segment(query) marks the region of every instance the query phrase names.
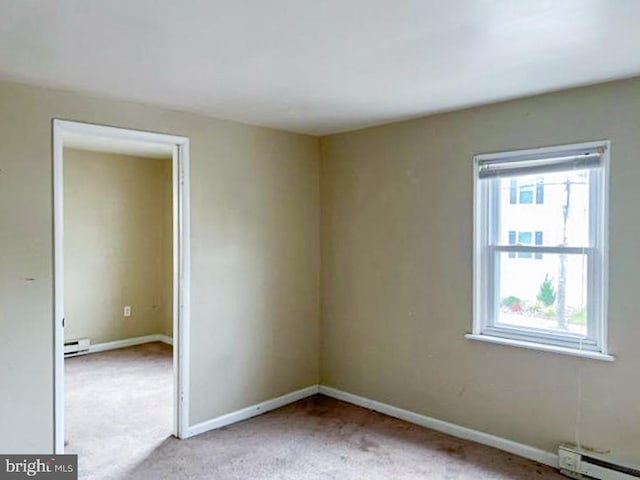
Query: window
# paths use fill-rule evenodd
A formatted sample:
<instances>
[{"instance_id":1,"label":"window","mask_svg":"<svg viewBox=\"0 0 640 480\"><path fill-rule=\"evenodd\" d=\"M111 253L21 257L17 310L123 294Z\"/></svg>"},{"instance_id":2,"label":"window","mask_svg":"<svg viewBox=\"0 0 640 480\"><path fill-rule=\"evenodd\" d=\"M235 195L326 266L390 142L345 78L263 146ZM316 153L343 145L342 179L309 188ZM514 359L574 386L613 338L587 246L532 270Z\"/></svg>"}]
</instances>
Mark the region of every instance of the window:
<instances>
[{"instance_id":1,"label":"window","mask_svg":"<svg viewBox=\"0 0 640 480\"><path fill-rule=\"evenodd\" d=\"M509 204L544 204L544 180L541 176L533 180L529 179L528 181L518 181L518 179L511 179L509 186L510 190L509 195L510 199Z\"/></svg>"},{"instance_id":2,"label":"window","mask_svg":"<svg viewBox=\"0 0 640 480\"><path fill-rule=\"evenodd\" d=\"M467 338L611 360L606 350L607 182L609 142L593 142L584 144L493 154L483 154L475 158L474 312L473 331Z\"/></svg>"}]
</instances>

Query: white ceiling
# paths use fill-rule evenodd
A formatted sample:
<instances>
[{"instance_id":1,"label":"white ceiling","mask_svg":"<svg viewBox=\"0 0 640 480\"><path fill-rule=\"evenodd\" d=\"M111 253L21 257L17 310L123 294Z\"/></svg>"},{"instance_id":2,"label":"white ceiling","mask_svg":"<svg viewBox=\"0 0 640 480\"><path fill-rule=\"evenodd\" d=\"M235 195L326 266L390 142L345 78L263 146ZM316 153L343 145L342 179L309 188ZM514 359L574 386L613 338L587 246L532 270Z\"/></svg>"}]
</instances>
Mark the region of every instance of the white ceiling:
<instances>
[{"instance_id":1,"label":"white ceiling","mask_svg":"<svg viewBox=\"0 0 640 480\"><path fill-rule=\"evenodd\" d=\"M154 143L113 138L83 133L72 133L66 132L63 137L63 147L99 152L126 155L137 157L164 159L171 159L173 155L173 146Z\"/></svg>"},{"instance_id":2,"label":"white ceiling","mask_svg":"<svg viewBox=\"0 0 640 480\"><path fill-rule=\"evenodd\" d=\"M324 134L568 87L640 74L640 0L165 0L0 0L0 78L165 106L249 123L314 134Z\"/></svg>"}]
</instances>

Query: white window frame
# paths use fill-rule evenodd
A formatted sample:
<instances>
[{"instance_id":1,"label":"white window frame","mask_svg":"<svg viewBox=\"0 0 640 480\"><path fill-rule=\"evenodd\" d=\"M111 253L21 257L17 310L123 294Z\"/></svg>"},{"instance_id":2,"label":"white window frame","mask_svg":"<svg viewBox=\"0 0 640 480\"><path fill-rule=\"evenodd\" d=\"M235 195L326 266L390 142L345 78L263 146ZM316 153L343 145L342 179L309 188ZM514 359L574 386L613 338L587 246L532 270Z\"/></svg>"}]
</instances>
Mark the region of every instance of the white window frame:
<instances>
[{"instance_id":1,"label":"white window frame","mask_svg":"<svg viewBox=\"0 0 640 480\"><path fill-rule=\"evenodd\" d=\"M474 160L474 233L473 318L472 333L465 336L469 339L611 361L615 358L607 353L608 233L608 198L610 141L599 141L523 150L475 155ZM481 166L493 162L508 166L509 162L521 162L520 165L531 165L536 162L546 165L589 152L600 154L600 167L591 170L589 189L589 245L577 247L518 245L499 244L500 218L499 177L481 178ZM587 260L587 301L588 321L586 339L575 334L523 327L496 325L499 298L497 294L499 253L514 252L584 254Z\"/></svg>"}]
</instances>

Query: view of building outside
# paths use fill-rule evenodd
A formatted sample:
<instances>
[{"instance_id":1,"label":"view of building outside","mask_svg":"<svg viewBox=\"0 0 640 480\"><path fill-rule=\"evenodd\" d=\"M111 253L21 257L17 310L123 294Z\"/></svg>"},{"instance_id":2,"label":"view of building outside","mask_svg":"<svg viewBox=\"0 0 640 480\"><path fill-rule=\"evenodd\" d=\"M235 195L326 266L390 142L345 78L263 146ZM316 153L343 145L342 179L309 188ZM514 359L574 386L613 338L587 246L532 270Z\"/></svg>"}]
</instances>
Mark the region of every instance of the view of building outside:
<instances>
[{"instance_id":1,"label":"view of building outside","mask_svg":"<svg viewBox=\"0 0 640 480\"><path fill-rule=\"evenodd\" d=\"M587 257L582 254L562 254L516 252L502 252L498 261L498 293L500 301L498 324L551 330L586 335L587 303ZM574 170L572 171L500 179L500 222L499 243L504 245L564 246L583 247L589 246L589 170Z\"/></svg>"}]
</instances>

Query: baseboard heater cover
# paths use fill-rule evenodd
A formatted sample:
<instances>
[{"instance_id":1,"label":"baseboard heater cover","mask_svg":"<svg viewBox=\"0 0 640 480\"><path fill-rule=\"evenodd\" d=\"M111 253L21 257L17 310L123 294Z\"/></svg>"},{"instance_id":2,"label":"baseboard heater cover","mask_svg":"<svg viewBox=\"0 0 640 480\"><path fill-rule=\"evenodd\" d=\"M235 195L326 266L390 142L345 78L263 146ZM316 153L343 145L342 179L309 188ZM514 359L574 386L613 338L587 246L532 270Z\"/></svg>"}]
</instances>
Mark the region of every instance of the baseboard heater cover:
<instances>
[{"instance_id":1,"label":"baseboard heater cover","mask_svg":"<svg viewBox=\"0 0 640 480\"><path fill-rule=\"evenodd\" d=\"M64 342L64 353L65 357L75 356L85 354L89 352L90 346L90 338L79 338L77 339L69 340Z\"/></svg>"},{"instance_id":2,"label":"baseboard heater cover","mask_svg":"<svg viewBox=\"0 0 640 480\"><path fill-rule=\"evenodd\" d=\"M635 480L640 479L640 466L626 465L611 458L607 455L595 452L571 445L560 445L558 452L559 466L561 473L571 478L582 480L583 479L612 480Z\"/></svg>"}]
</instances>

